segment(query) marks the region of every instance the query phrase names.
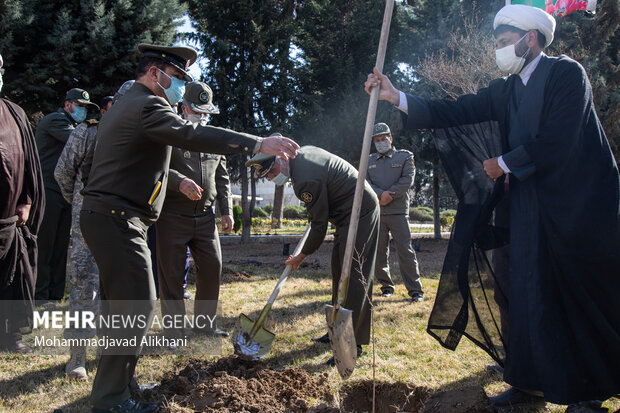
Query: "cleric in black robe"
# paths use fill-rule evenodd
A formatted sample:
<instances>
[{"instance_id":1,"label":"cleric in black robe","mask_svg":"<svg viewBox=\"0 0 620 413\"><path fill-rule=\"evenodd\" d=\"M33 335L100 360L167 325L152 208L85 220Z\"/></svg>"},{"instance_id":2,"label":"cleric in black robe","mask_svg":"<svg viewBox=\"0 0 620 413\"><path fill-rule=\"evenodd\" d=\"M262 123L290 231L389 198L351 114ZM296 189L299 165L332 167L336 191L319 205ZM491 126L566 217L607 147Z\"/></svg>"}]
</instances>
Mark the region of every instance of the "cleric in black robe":
<instances>
[{"instance_id":1,"label":"cleric in black robe","mask_svg":"<svg viewBox=\"0 0 620 413\"><path fill-rule=\"evenodd\" d=\"M555 21L543 11L529 6L511 5L500 10L494 22L498 65L514 75L493 81L475 95L465 95L454 101L424 99L399 92L378 70L369 76L365 85L367 92L381 82L380 99L388 100L408 114L404 123L408 129L440 129L438 149L460 200L453 237L447 254L437 299L429 324L429 332L438 338L441 328L449 332L441 338L444 346L454 348L463 333L505 365L504 380L515 387L492 400L497 406L545 403L572 404L592 400L604 400L620 392L620 277L619 182L618 169L594 107L591 86L582 65L567 57L551 58L541 52L552 41ZM471 266L474 261L479 275L488 266L478 244L504 187L505 172L509 178L510 222L509 320L510 332L507 343L492 337L499 332L499 320L485 311L473 308ZM438 309L451 307L439 298L453 296L448 289L458 290L465 309L452 317L453 326L434 323L433 317ZM441 291L446 265L455 268L453 282ZM497 183L481 179L483 169ZM462 248L469 239L473 253ZM501 351L495 350L505 344L505 361Z\"/></svg>"},{"instance_id":2,"label":"cleric in black robe","mask_svg":"<svg viewBox=\"0 0 620 413\"><path fill-rule=\"evenodd\" d=\"M0 191L2 201L0 205L0 350L26 352L30 351L21 341L20 328L29 326L29 321L32 317L37 256L36 235L41 221L44 204L42 175L33 133L24 111L17 105L5 99L0 99L0 147L2 154L0 158ZM0 55L0 67L4 64ZM2 86L2 79L0 75L0 90Z\"/></svg>"}]
</instances>

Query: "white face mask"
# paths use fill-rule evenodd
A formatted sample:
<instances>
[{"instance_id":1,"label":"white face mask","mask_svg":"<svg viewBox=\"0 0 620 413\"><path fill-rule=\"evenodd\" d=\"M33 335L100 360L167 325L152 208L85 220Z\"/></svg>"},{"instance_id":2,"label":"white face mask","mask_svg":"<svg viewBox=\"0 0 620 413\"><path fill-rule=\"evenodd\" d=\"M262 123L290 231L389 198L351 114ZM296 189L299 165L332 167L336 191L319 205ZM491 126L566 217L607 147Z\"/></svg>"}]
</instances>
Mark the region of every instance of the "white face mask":
<instances>
[{"instance_id":1,"label":"white face mask","mask_svg":"<svg viewBox=\"0 0 620 413\"><path fill-rule=\"evenodd\" d=\"M383 141L374 142L377 152L381 154L385 154L390 151L391 147L391 143L387 140L383 140Z\"/></svg>"},{"instance_id":2,"label":"white face mask","mask_svg":"<svg viewBox=\"0 0 620 413\"><path fill-rule=\"evenodd\" d=\"M516 53L515 47L519 42L525 38L526 34L514 44L504 47L495 51L496 55L496 63L500 70L507 73L512 74L518 74L524 66L526 60L526 56L530 50L529 48L521 57L517 56Z\"/></svg>"},{"instance_id":3,"label":"white face mask","mask_svg":"<svg viewBox=\"0 0 620 413\"><path fill-rule=\"evenodd\" d=\"M0 91L1 91L3 84L3 80L1 72L0 74Z\"/></svg>"},{"instance_id":4,"label":"white face mask","mask_svg":"<svg viewBox=\"0 0 620 413\"><path fill-rule=\"evenodd\" d=\"M202 126L206 126L208 122L209 118L209 114L187 114L187 120L195 124L199 124Z\"/></svg>"}]
</instances>

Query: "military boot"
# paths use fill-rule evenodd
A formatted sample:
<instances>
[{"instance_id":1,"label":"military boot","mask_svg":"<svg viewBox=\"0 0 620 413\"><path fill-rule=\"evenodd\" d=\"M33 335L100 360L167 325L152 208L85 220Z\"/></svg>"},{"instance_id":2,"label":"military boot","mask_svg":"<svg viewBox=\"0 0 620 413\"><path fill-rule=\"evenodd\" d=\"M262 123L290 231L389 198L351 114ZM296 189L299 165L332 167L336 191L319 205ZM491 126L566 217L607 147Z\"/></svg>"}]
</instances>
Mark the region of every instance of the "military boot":
<instances>
[{"instance_id":1,"label":"military boot","mask_svg":"<svg viewBox=\"0 0 620 413\"><path fill-rule=\"evenodd\" d=\"M86 356L86 346L72 346L70 351L71 357L66 366L65 371L68 377L78 380L87 380L87 373L85 368Z\"/></svg>"}]
</instances>

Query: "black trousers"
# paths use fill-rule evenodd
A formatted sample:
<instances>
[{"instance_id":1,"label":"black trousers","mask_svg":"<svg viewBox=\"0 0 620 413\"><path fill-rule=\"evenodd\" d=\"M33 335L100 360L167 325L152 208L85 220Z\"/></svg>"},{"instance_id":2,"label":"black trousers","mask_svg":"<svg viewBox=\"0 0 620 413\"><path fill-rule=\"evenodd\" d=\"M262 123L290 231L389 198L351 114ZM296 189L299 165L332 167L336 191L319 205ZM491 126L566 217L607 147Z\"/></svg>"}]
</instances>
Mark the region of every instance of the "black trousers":
<instances>
[{"instance_id":1,"label":"black trousers","mask_svg":"<svg viewBox=\"0 0 620 413\"><path fill-rule=\"evenodd\" d=\"M155 288L152 274L150 252L147 245L147 225L135 218L124 219L117 216L125 211L117 210L108 214L82 210L80 218L82 232L88 246L96 260L100 276L100 288L102 300L101 311L103 315L141 315L148 320L144 329L138 324L132 329L99 329L98 336L123 337L132 336L137 338L137 346L123 349L123 354L113 351L103 350L94 381L90 401L94 407L106 409L122 403L130 397L130 387L141 348L139 343L146 333L151 322L155 305Z\"/></svg>"},{"instance_id":2,"label":"black trousers","mask_svg":"<svg viewBox=\"0 0 620 413\"><path fill-rule=\"evenodd\" d=\"M64 295L68 247L70 234L71 220L71 205L67 203L59 192L45 188L46 203L43 219L38 234L38 259L35 295L35 300L61 300Z\"/></svg>"}]
</instances>

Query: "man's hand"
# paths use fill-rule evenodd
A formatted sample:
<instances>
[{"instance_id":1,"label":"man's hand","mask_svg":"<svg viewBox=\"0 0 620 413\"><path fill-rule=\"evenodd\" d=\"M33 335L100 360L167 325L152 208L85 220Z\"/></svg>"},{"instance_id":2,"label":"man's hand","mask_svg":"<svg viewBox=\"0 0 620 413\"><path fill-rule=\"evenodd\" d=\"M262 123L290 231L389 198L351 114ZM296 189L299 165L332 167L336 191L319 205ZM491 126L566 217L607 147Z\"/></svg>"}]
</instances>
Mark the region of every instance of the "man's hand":
<instances>
[{"instance_id":1,"label":"man's hand","mask_svg":"<svg viewBox=\"0 0 620 413\"><path fill-rule=\"evenodd\" d=\"M15 225L20 226L24 225L27 220L28 220L31 207L31 204L21 204L16 207L15 213L18 217L17 224Z\"/></svg>"},{"instance_id":2,"label":"man's hand","mask_svg":"<svg viewBox=\"0 0 620 413\"><path fill-rule=\"evenodd\" d=\"M399 92L392 84L388 77L383 75L376 67L373 69L373 73L369 74L367 80L364 84L364 88L366 92L370 95L374 87L380 85L379 100L384 100L388 101L394 105L398 106L400 102L400 96Z\"/></svg>"},{"instance_id":3,"label":"man's hand","mask_svg":"<svg viewBox=\"0 0 620 413\"><path fill-rule=\"evenodd\" d=\"M379 204L380 206L384 206L388 204L393 201L393 197L391 196L396 192L389 191L385 191L380 195Z\"/></svg>"},{"instance_id":4,"label":"man's hand","mask_svg":"<svg viewBox=\"0 0 620 413\"><path fill-rule=\"evenodd\" d=\"M222 231L224 233L229 233L232 231L233 227L233 219L232 215L222 215L221 219Z\"/></svg>"},{"instance_id":5,"label":"man's hand","mask_svg":"<svg viewBox=\"0 0 620 413\"><path fill-rule=\"evenodd\" d=\"M290 255L286 261L285 260L285 265L289 265L290 264L292 268L292 270L294 270L298 269L301 264L307 256L306 254L301 253L299 254L294 256Z\"/></svg>"},{"instance_id":6,"label":"man's hand","mask_svg":"<svg viewBox=\"0 0 620 413\"><path fill-rule=\"evenodd\" d=\"M279 156L283 158L295 158L297 151L300 147L296 142L290 139L285 137L272 136L270 137L263 138L259 151L264 154L274 156Z\"/></svg>"},{"instance_id":7,"label":"man's hand","mask_svg":"<svg viewBox=\"0 0 620 413\"><path fill-rule=\"evenodd\" d=\"M192 180L188 178L184 178L179 185L179 191L185 195L189 200L196 201L200 199L202 195L203 189L199 186Z\"/></svg>"},{"instance_id":8,"label":"man's hand","mask_svg":"<svg viewBox=\"0 0 620 413\"><path fill-rule=\"evenodd\" d=\"M493 180L495 180L503 175L504 173L503 169L499 165L497 157L483 161L483 165L484 169L488 176Z\"/></svg>"}]
</instances>

